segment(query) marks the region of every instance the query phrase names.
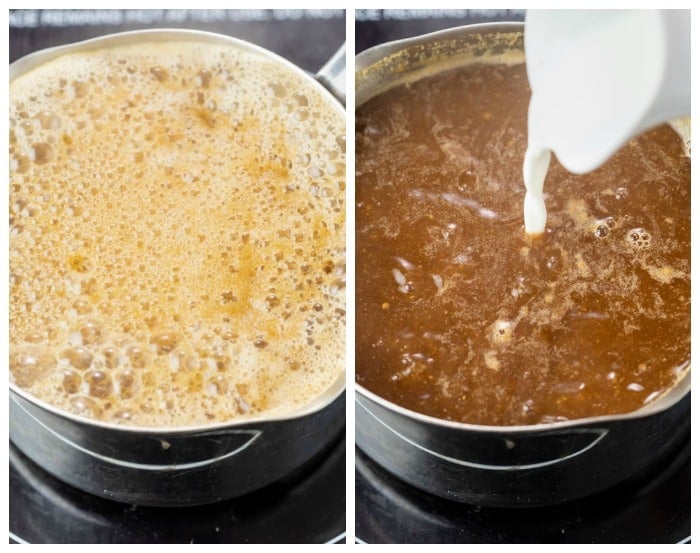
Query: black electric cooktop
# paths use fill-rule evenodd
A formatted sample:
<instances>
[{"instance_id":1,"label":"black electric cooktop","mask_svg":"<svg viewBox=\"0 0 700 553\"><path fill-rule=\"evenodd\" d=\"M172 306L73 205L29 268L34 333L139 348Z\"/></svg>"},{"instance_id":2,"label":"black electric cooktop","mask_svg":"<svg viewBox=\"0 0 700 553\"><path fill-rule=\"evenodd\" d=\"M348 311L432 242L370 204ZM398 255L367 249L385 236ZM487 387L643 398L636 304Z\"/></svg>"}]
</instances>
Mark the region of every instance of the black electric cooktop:
<instances>
[{"instance_id":1,"label":"black electric cooktop","mask_svg":"<svg viewBox=\"0 0 700 553\"><path fill-rule=\"evenodd\" d=\"M162 509L122 504L89 495L62 483L49 475L10 444L9 515L10 542L53 543L335 543L344 541L346 524L345 459L346 446L343 439L321 458L288 479L245 497L203 507L176 509ZM317 72L345 41L345 10L331 10L107 10L9 10L9 62L37 50L117 32L151 28L190 28L230 35L259 45L288 59L306 71Z\"/></svg>"},{"instance_id":2,"label":"black electric cooktop","mask_svg":"<svg viewBox=\"0 0 700 553\"><path fill-rule=\"evenodd\" d=\"M10 442L9 515L10 543L281 543L344 543L346 524L345 462L346 446L344 438L338 441L321 457L291 476L264 489L239 498L204 506L181 508L158 508L125 504L97 497L74 488L52 477L24 455Z\"/></svg>"},{"instance_id":3,"label":"black electric cooktop","mask_svg":"<svg viewBox=\"0 0 700 553\"><path fill-rule=\"evenodd\" d=\"M357 448L355 458L355 532L357 541L367 543L690 543L690 435L684 445L664 466L631 482L625 483L590 498L552 507L513 509L498 509L456 503L421 491L392 476Z\"/></svg>"},{"instance_id":4,"label":"black electric cooktop","mask_svg":"<svg viewBox=\"0 0 700 553\"><path fill-rule=\"evenodd\" d=\"M641 477L586 499L551 507L506 509L480 507L453 502L418 490L389 474L360 450L356 448L356 541L368 543L690 543L691 466L690 439L689 435L682 447L663 465Z\"/></svg>"}]
</instances>

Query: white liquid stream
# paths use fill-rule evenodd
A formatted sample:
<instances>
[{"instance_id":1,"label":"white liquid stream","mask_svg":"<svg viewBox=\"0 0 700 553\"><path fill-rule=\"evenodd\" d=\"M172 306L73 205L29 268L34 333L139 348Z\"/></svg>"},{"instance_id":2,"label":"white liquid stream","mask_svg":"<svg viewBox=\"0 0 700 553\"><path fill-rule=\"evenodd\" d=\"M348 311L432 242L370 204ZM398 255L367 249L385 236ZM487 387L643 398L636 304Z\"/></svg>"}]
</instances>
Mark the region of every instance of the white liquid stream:
<instances>
[{"instance_id":1,"label":"white liquid stream","mask_svg":"<svg viewBox=\"0 0 700 553\"><path fill-rule=\"evenodd\" d=\"M551 157L551 150L529 146L525 155L523 171L526 192L524 200L524 217L525 231L529 234L535 235L543 233L546 227L547 213L544 197L543 188Z\"/></svg>"}]
</instances>

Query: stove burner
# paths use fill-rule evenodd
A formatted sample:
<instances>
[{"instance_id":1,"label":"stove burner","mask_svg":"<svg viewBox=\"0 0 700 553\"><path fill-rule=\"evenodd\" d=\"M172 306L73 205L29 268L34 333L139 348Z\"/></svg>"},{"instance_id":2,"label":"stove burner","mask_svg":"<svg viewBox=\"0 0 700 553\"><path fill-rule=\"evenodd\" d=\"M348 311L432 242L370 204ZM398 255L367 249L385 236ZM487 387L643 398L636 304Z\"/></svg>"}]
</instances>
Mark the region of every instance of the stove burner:
<instances>
[{"instance_id":1,"label":"stove burner","mask_svg":"<svg viewBox=\"0 0 700 553\"><path fill-rule=\"evenodd\" d=\"M157 508L124 504L90 495L67 485L51 476L31 461L10 442L9 515L10 541L25 543L344 543L346 523L345 463L346 443L343 437L320 459L291 476L264 489L244 497L206 506L182 508Z\"/></svg>"},{"instance_id":2,"label":"stove burner","mask_svg":"<svg viewBox=\"0 0 700 553\"><path fill-rule=\"evenodd\" d=\"M690 436L676 454L653 473L625 483L592 497L566 504L550 507L507 509L489 508L457 503L425 493L392 476L363 453L356 448L356 540L362 543L684 543L690 542L690 507L691 487Z\"/></svg>"}]
</instances>

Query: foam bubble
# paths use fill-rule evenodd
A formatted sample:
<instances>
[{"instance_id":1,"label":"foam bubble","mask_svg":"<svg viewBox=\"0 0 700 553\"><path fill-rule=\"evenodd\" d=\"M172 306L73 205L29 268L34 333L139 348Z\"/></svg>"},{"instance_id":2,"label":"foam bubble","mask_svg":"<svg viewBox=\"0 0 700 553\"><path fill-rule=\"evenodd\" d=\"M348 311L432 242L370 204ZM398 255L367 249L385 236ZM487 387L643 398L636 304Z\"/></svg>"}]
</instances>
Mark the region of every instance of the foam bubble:
<instances>
[{"instance_id":1,"label":"foam bubble","mask_svg":"<svg viewBox=\"0 0 700 553\"><path fill-rule=\"evenodd\" d=\"M117 375L116 385L118 389L118 392L123 399L128 399L134 396L137 384L135 371L128 369Z\"/></svg>"},{"instance_id":2,"label":"foam bubble","mask_svg":"<svg viewBox=\"0 0 700 553\"><path fill-rule=\"evenodd\" d=\"M158 354L164 354L173 351L182 337L176 332L161 332L151 336L150 342L155 345Z\"/></svg>"},{"instance_id":3,"label":"foam bubble","mask_svg":"<svg viewBox=\"0 0 700 553\"><path fill-rule=\"evenodd\" d=\"M109 397L113 390L112 387L112 380L109 374L98 370L87 372L84 378L89 386L89 392L90 396L103 399Z\"/></svg>"},{"instance_id":4,"label":"foam bubble","mask_svg":"<svg viewBox=\"0 0 700 553\"><path fill-rule=\"evenodd\" d=\"M71 365L77 369L82 370L87 370L92 365L93 357L92 353L87 348L80 346L75 346L64 351L63 356L68 359Z\"/></svg>"},{"instance_id":5,"label":"foam bubble","mask_svg":"<svg viewBox=\"0 0 700 553\"><path fill-rule=\"evenodd\" d=\"M72 370L65 370L63 374L62 385L63 388L67 394L74 394L78 392L81 388L82 380L81 376L76 372Z\"/></svg>"},{"instance_id":6,"label":"foam bubble","mask_svg":"<svg viewBox=\"0 0 700 553\"><path fill-rule=\"evenodd\" d=\"M494 345L501 345L509 343L512 339L515 326L514 321L504 320L496 320L491 326L489 338Z\"/></svg>"},{"instance_id":7,"label":"foam bubble","mask_svg":"<svg viewBox=\"0 0 700 553\"><path fill-rule=\"evenodd\" d=\"M10 354L10 370L15 382L20 386L31 386L46 375L56 367L56 361L55 357L49 349L40 346L32 345L33 346L15 347Z\"/></svg>"},{"instance_id":8,"label":"foam bubble","mask_svg":"<svg viewBox=\"0 0 700 553\"><path fill-rule=\"evenodd\" d=\"M626 199L629 193L628 189L625 187L618 187L615 191L615 197L617 200L621 200Z\"/></svg>"},{"instance_id":9,"label":"foam bubble","mask_svg":"<svg viewBox=\"0 0 700 553\"><path fill-rule=\"evenodd\" d=\"M32 144L29 157L33 161L38 164L43 164L47 163L53 159L54 155L53 147L47 143L42 142Z\"/></svg>"},{"instance_id":10,"label":"foam bubble","mask_svg":"<svg viewBox=\"0 0 700 553\"><path fill-rule=\"evenodd\" d=\"M97 401L89 397L81 396L72 396L68 402L70 410L76 414L99 419L102 414L102 409Z\"/></svg>"},{"instance_id":11,"label":"foam bubble","mask_svg":"<svg viewBox=\"0 0 700 553\"><path fill-rule=\"evenodd\" d=\"M82 344L88 345L101 344L105 340L104 330L100 322L93 320L86 320L80 329L80 333L82 340Z\"/></svg>"},{"instance_id":12,"label":"foam bubble","mask_svg":"<svg viewBox=\"0 0 700 553\"><path fill-rule=\"evenodd\" d=\"M645 250L650 248L652 239L650 233L643 228L640 227L629 230L626 235L626 242L629 247L635 250Z\"/></svg>"}]
</instances>

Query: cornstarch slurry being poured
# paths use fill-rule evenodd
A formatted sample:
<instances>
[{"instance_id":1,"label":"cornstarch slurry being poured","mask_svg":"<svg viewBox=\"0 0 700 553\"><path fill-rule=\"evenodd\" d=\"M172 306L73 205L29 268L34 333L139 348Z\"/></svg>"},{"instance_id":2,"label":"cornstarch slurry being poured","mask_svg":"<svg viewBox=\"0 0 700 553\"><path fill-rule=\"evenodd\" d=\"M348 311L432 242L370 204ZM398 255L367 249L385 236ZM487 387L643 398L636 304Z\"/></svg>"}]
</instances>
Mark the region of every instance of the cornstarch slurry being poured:
<instances>
[{"instance_id":1,"label":"cornstarch slurry being poured","mask_svg":"<svg viewBox=\"0 0 700 553\"><path fill-rule=\"evenodd\" d=\"M544 232L547 218L543 189L552 151L563 166L573 173L582 174L596 169L632 137L656 125L690 113L689 31L690 17L686 12L675 10L559 10L528 12L525 30L525 45L528 77L532 91L528 115L528 145L523 166L523 177L526 189L524 204L525 231L535 236Z\"/></svg>"}]
</instances>

